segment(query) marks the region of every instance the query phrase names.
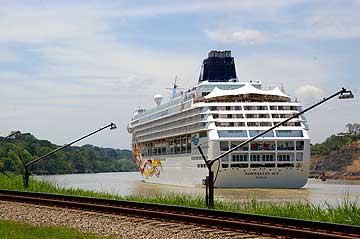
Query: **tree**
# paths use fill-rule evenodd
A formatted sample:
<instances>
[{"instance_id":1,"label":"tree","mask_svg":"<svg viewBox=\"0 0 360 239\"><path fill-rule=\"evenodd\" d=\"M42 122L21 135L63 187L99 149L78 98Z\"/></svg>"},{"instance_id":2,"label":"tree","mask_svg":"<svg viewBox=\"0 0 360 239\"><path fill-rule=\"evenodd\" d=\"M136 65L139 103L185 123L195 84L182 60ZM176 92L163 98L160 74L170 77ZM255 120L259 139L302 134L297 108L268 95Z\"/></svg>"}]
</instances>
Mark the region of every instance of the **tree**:
<instances>
[{"instance_id":1,"label":"tree","mask_svg":"<svg viewBox=\"0 0 360 239\"><path fill-rule=\"evenodd\" d=\"M350 123L346 124L346 126L347 130L348 128L348 133L356 138L359 135L360 131L360 124L358 123Z\"/></svg>"}]
</instances>

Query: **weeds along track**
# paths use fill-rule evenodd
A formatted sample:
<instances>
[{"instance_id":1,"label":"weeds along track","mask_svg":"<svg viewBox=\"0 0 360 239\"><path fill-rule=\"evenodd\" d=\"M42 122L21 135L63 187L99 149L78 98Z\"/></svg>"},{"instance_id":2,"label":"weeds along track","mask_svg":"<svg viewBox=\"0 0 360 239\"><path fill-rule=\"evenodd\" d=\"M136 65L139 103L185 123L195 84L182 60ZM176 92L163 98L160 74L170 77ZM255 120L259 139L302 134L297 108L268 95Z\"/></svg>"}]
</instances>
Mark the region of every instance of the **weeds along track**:
<instances>
[{"instance_id":1,"label":"weeds along track","mask_svg":"<svg viewBox=\"0 0 360 239\"><path fill-rule=\"evenodd\" d=\"M260 215L213 210L185 207L126 201L83 197L63 195L39 193L15 191L0 190L0 200L26 203L91 211L112 214L125 215L134 217L152 219L172 223L176 222L187 224L197 225L210 228L213 230L230 230L234 232L246 232L278 237L305 238L336 238L351 239L360 238L360 227L340 224L319 222Z\"/></svg>"}]
</instances>

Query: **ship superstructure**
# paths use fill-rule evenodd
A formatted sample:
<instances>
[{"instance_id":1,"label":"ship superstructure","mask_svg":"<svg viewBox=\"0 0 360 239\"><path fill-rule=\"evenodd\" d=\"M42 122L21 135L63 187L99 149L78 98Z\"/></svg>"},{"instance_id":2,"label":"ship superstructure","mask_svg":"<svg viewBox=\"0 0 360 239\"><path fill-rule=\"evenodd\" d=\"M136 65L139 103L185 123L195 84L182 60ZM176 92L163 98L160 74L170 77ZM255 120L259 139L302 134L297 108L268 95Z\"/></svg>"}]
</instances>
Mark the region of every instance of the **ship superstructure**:
<instances>
[{"instance_id":1,"label":"ship superstructure","mask_svg":"<svg viewBox=\"0 0 360 239\"><path fill-rule=\"evenodd\" d=\"M292 101L290 97L278 88L263 91L261 82L255 81L242 82L237 80L234 60L230 51L211 51L203 63L198 84L189 90L176 93L167 103L161 103L162 99L161 95L155 95L157 106L148 110L140 109L135 112L128 127L129 132L132 133L132 144L134 156L140 171L146 182L187 186L195 186L202 185L207 173L206 165L197 149L200 144L207 158L212 159L224 152L300 111L301 107L298 102ZM238 150L223 158L212 166L216 178L215 187L248 187L271 188L300 188L307 182L310 156L310 147L307 124L305 118L301 117L292 120Z\"/></svg>"}]
</instances>

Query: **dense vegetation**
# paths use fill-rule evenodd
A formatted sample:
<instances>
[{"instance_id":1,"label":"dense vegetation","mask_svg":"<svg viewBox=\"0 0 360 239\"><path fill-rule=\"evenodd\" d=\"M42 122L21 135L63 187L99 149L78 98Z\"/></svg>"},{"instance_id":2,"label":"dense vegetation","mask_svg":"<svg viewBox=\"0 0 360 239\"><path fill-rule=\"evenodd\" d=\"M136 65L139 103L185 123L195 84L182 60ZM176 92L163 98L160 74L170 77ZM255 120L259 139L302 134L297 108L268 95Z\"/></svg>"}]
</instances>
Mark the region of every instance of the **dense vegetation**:
<instances>
[{"instance_id":1,"label":"dense vegetation","mask_svg":"<svg viewBox=\"0 0 360 239\"><path fill-rule=\"evenodd\" d=\"M2 239L41 239L45 238L58 239L99 239L105 237L99 237L92 234L87 233L83 233L73 229L50 226L34 226L27 224L20 223L9 221L0 221L0 230Z\"/></svg>"},{"instance_id":2,"label":"dense vegetation","mask_svg":"<svg viewBox=\"0 0 360 239\"><path fill-rule=\"evenodd\" d=\"M85 145L81 147L70 146L34 164L31 171L36 174L55 174L78 173L105 172L111 172L132 171L137 169L137 168L130 150L124 150L108 148L102 148L90 145ZM0 141L0 169L11 172L21 173L24 169L23 162L28 162L53 150L59 147L61 147L46 140L39 140L29 133L25 133L12 138Z\"/></svg>"},{"instance_id":3,"label":"dense vegetation","mask_svg":"<svg viewBox=\"0 0 360 239\"><path fill-rule=\"evenodd\" d=\"M268 202L262 202L255 199L257 198L251 198L246 200L226 202L219 200L215 200L215 209L222 210L260 214L286 217L304 219L332 222L348 224L360 225L360 210L358 201L352 202L346 199L336 206L332 206L326 202L322 205L314 205L310 203L298 201L281 203L276 204ZM59 194L66 194L71 195L113 199L145 202L185 206L194 207L205 208L205 200L203 195L194 197L179 194L169 195L159 195L151 197L133 196L122 196L83 190L79 189L65 189L61 187L51 185L50 183L36 181L31 178L29 185L28 191L41 192ZM22 183L22 177L13 175L9 178L4 175L0 175L0 189L19 190L25 190Z\"/></svg>"},{"instance_id":4,"label":"dense vegetation","mask_svg":"<svg viewBox=\"0 0 360 239\"><path fill-rule=\"evenodd\" d=\"M360 139L360 124L355 123L350 125L350 123L345 126L348 128L348 132L344 133L340 133L336 135L332 135L326 139L323 143L311 145L311 154L314 155L324 156L325 155L329 155L331 151L336 150L338 150L343 147L343 146L353 142L358 139Z\"/></svg>"}]
</instances>

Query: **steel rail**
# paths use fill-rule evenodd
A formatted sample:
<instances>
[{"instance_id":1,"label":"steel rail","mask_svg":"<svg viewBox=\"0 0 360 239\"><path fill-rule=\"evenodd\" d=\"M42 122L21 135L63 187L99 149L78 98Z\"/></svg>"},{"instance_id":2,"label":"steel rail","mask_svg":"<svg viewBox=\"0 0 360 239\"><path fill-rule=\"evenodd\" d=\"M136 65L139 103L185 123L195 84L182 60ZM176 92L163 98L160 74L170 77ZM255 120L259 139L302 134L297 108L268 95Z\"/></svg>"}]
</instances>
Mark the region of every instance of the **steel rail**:
<instances>
[{"instance_id":1,"label":"steel rail","mask_svg":"<svg viewBox=\"0 0 360 239\"><path fill-rule=\"evenodd\" d=\"M177 206L117 200L52 194L26 192L16 191L0 190L0 200L3 200L35 204L68 208L93 211L104 213L118 214L171 221L196 224L213 228L217 228L228 229L236 231L246 231L255 233L268 234L279 236L290 236L294 238L329 238L351 239L360 238L360 227L341 224L319 222L270 216L265 216L253 214L241 213Z\"/></svg>"}]
</instances>

